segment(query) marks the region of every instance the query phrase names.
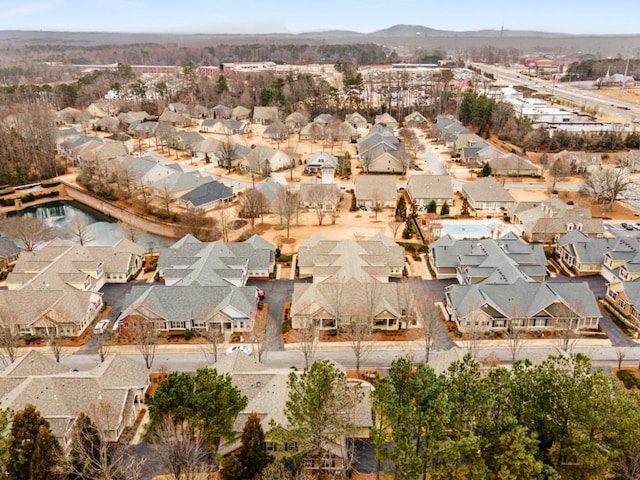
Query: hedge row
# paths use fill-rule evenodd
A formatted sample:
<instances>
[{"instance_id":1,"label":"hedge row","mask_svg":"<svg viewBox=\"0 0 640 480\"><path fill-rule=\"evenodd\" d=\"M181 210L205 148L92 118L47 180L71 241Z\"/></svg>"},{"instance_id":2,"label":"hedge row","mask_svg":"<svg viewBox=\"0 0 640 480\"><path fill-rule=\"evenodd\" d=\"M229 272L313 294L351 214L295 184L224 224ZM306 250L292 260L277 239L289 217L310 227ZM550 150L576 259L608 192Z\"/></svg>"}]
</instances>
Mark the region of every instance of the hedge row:
<instances>
[{"instance_id":1,"label":"hedge row","mask_svg":"<svg viewBox=\"0 0 640 480\"><path fill-rule=\"evenodd\" d=\"M640 379L638 379L634 373L628 370L618 370L616 373L617 378L623 383L626 389L630 389L634 387L640 388Z\"/></svg>"},{"instance_id":2,"label":"hedge row","mask_svg":"<svg viewBox=\"0 0 640 480\"><path fill-rule=\"evenodd\" d=\"M59 191L52 191L50 192L35 194L31 193L21 196L20 199L22 202L24 204L32 202L42 198L53 198L59 196ZM12 198L13 199L0 198L0 205L7 207L10 206L14 206L17 200Z\"/></svg>"}]
</instances>

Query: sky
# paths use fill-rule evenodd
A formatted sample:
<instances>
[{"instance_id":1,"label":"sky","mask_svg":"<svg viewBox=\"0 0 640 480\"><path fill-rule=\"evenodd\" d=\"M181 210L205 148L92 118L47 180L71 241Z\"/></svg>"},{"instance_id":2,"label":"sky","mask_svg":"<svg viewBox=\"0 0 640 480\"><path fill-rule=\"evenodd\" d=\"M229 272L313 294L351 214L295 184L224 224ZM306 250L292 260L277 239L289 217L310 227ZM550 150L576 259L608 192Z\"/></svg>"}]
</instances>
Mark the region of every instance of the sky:
<instances>
[{"instance_id":1,"label":"sky","mask_svg":"<svg viewBox=\"0 0 640 480\"><path fill-rule=\"evenodd\" d=\"M617 0L608 2L600 0L198 0L0 0L0 30L38 30L160 33L296 33L310 31L340 29L368 33L398 24L420 25L438 29L459 31L489 29L529 30L580 34L640 34L640 0Z\"/></svg>"}]
</instances>

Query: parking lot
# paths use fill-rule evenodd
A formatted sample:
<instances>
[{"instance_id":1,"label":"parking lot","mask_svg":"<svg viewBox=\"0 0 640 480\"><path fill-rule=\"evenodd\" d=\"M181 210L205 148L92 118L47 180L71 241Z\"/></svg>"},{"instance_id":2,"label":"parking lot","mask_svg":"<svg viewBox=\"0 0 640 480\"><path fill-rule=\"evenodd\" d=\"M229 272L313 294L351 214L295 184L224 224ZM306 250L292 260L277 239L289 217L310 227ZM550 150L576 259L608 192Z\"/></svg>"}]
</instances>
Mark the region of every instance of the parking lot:
<instances>
[{"instance_id":1,"label":"parking lot","mask_svg":"<svg viewBox=\"0 0 640 480\"><path fill-rule=\"evenodd\" d=\"M625 222L621 222L605 223L605 228L608 233L616 237L635 237L640 238L640 222L630 221Z\"/></svg>"}]
</instances>

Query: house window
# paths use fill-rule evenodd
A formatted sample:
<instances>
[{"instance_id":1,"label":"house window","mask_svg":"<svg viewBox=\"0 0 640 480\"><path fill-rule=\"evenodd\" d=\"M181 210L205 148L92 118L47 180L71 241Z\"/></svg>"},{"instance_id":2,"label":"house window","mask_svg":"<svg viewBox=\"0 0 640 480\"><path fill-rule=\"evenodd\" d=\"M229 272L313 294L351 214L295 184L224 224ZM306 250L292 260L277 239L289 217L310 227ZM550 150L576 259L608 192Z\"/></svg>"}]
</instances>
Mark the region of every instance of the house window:
<instances>
[{"instance_id":1,"label":"house window","mask_svg":"<svg viewBox=\"0 0 640 480\"><path fill-rule=\"evenodd\" d=\"M537 327L545 327L547 324L547 320L545 319L535 319L534 322L534 326Z\"/></svg>"},{"instance_id":2,"label":"house window","mask_svg":"<svg viewBox=\"0 0 640 480\"><path fill-rule=\"evenodd\" d=\"M511 322L512 327L523 327L524 325L524 319L513 319Z\"/></svg>"},{"instance_id":3,"label":"house window","mask_svg":"<svg viewBox=\"0 0 640 480\"><path fill-rule=\"evenodd\" d=\"M624 309L626 305L626 303L624 299L620 299L618 302L619 307Z\"/></svg>"},{"instance_id":4,"label":"house window","mask_svg":"<svg viewBox=\"0 0 640 480\"><path fill-rule=\"evenodd\" d=\"M610 289L608 292L608 295L610 298L615 300L617 296L617 292L613 290Z\"/></svg>"},{"instance_id":5,"label":"house window","mask_svg":"<svg viewBox=\"0 0 640 480\"><path fill-rule=\"evenodd\" d=\"M297 442L293 442L295 441L291 442L286 442L284 446L284 450L287 452L294 452L298 451Z\"/></svg>"},{"instance_id":6,"label":"house window","mask_svg":"<svg viewBox=\"0 0 640 480\"><path fill-rule=\"evenodd\" d=\"M273 452L277 451L276 444L272 442L265 442L265 448L267 451L271 451Z\"/></svg>"},{"instance_id":7,"label":"house window","mask_svg":"<svg viewBox=\"0 0 640 480\"><path fill-rule=\"evenodd\" d=\"M583 224L579 223L578 223L576 227L576 228L578 231L582 231L583 227Z\"/></svg>"},{"instance_id":8,"label":"house window","mask_svg":"<svg viewBox=\"0 0 640 480\"><path fill-rule=\"evenodd\" d=\"M507 325L506 324L505 320L494 320L493 323L493 327L498 328L503 328Z\"/></svg>"},{"instance_id":9,"label":"house window","mask_svg":"<svg viewBox=\"0 0 640 480\"><path fill-rule=\"evenodd\" d=\"M574 228L574 227L573 223L568 223L567 225L567 229L568 231L572 231Z\"/></svg>"}]
</instances>

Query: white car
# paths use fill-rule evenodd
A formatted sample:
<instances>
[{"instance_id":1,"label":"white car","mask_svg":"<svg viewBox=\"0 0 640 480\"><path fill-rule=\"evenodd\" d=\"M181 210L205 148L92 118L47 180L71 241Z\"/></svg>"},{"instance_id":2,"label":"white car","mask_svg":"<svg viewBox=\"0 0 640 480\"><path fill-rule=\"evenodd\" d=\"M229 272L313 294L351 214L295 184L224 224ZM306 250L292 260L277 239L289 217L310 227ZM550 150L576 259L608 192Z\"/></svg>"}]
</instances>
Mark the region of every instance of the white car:
<instances>
[{"instance_id":1,"label":"white car","mask_svg":"<svg viewBox=\"0 0 640 480\"><path fill-rule=\"evenodd\" d=\"M103 334L106 330L107 327L109 323L109 319L103 319L105 320L101 320L94 326L93 333L96 334Z\"/></svg>"},{"instance_id":2,"label":"white car","mask_svg":"<svg viewBox=\"0 0 640 480\"><path fill-rule=\"evenodd\" d=\"M229 347L226 351L227 354L231 354L237 351L240 351L248 355L252 354L252 347L249 345L236 345Z\"/></svg>"}]
</instances>

